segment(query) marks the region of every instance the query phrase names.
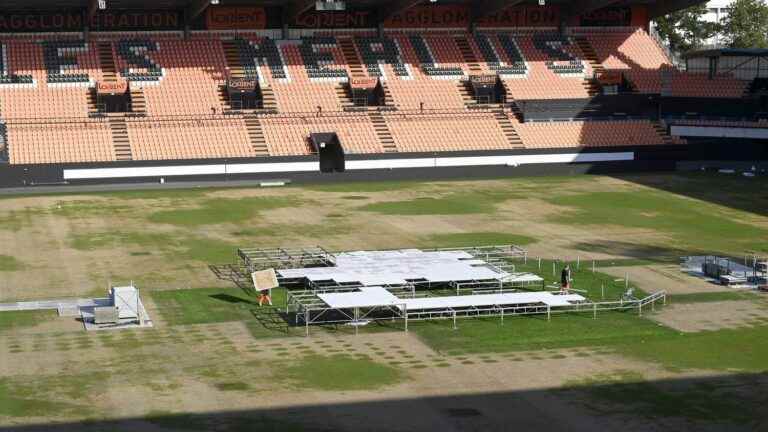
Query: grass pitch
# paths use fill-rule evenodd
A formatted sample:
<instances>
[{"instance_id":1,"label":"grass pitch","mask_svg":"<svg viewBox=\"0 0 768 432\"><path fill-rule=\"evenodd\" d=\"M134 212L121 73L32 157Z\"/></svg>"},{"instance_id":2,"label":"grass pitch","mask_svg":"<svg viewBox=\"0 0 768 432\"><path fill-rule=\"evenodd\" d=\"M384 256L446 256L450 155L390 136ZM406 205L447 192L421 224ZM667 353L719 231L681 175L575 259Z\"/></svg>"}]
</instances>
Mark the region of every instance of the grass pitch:
<instances>
[{"instance_id":1,"label":"grass pitch","mask_svg":"<svg viewBox=\"0 0 768 432\"><path fill-rule=\"evenodd\" d=\"M273 290L274 307L258 307L255 299L212 271L209 265L232 263L236 246L258 247L320 245L336 250L466 246L497 243L523 244L530 252L528 262L516 261L516 270L536 272L553 285L566 261L574 270L574 286L596 300L616 300L627 287L622 277L605 274L609 267L670 266L683 254L719 253L740 257L748 250L768 253L768 199L765 179L713 175L642 174L617 178L593 176L438 182L389 182L294 186L278 189L204 189L131 191L0 198L0 302L40 298L102 295L108 282L136 282L159 325L150 331L86 333L78 329L62 330L54 313L0 313L0 428L71 421L70 430L190 431L195 430L390 430L393 423L420 425L423 430L439 424L473 429L499 429L513 421L522 428L540 428L542 420L556 429L561 412L569 412L569 426L612 430L628 424L638 430L756 429L764 420L765 397L754 389L767 384L768 322L764 317L766 297L702 285L695 292L671 293L670 302L692 308L716 305L725 309L714 320L729 321L747 301L751 317L727 328L687 333L658 323L650 311L640 317L632 312L556 315L549 322L541 316L461 320L456 331L449 320L411 324L407 335L399 322L372 324L355 331L350 326L314 327L310 338L283 320L284 290ZM666 287L663 272L650 272L654 277L629 283L638 297Z\"/></svg>"}]
</instances>

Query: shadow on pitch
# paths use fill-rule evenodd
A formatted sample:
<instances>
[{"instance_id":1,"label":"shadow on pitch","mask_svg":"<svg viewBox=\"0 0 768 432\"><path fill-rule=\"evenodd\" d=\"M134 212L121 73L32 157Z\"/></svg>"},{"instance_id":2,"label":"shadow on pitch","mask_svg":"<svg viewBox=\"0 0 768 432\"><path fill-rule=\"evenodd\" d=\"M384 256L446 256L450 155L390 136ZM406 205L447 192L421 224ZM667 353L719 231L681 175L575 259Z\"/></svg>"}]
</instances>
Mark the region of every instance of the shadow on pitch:
<instances>
[{"instance_id":1,"label":"shadow on pitch","mask_svg":"<svg viewBox=\"0 0 768 432\"><path fill-rule=\"evenodd\" d=\"M574 371L574 383L561 388L472 394L471 389L462 388L463 394L354 402L286 403L280 408L265 408L197 413L151 414L145 417L62 423L43 423L27 426L0 426L1 430L9 432L76 432L199 431L208 430L242 432L307 431L497 431L530 430L563 431L624 430L729 431L766 430L768 395L760 389L768 385L768 374L734 374L693 378L646 381L640 376L619 372L586 379ZM297 391L312 394L311 388ZM364 398L377 399L369 393ZM253 399L253 406L259 406L257 399Z\"/></svg>"}]
</instances>

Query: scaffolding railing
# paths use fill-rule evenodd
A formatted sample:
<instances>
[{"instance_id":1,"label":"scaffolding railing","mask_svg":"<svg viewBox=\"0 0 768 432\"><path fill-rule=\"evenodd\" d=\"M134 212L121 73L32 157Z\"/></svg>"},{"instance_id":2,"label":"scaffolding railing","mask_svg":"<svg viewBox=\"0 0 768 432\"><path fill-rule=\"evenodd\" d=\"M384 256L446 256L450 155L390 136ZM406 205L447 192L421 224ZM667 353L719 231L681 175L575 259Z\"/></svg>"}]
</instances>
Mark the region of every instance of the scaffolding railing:
<instances>
[{"instance_id":1,"label":"scaffolding railing","mask_svg":"<svg viewBox=\"0 0 768 432\"><path fill-rule=\"evenodd\" d=\"M304 325L309 336L309 325L336 324L346 324L357 325L380 320L384 321L403 320L405 331L408 331L408 322L441 319L452 319L454 328L457 328L457 320L463 318L492 317L499 316L503 325L505 317L527 315L546 315L547 320L551 320L552 314L573 313L593 313L593 319L597 318L598 312L636 310L639 316L643 314L643 309L649 307L654 311L658 302L666 304L667 291L660 291L640 299L593 302L588 300L564 306L553 306L542 303L520 304L498 304L485 306L449 307L437 309L408 310L406 303L377 306L373 307L344 309L330 307L314 291L288 292L286 313L295 312L295 325ZM560 290L551 293L563 294Z\"/></svg>"},{"instance_id":2,"label":"scaffolding railing","mask_svg":"<svg viewBox=\"0 0 768 432\"><path fill-rule=\"evenodd\" d=\"M335 255L331 253L319 246L304 248L241 248L237 249L237 254L244 268L251 272L272 268L277 269L318 266L331 266L335 265Z\"/></svg>"}]
</instances>

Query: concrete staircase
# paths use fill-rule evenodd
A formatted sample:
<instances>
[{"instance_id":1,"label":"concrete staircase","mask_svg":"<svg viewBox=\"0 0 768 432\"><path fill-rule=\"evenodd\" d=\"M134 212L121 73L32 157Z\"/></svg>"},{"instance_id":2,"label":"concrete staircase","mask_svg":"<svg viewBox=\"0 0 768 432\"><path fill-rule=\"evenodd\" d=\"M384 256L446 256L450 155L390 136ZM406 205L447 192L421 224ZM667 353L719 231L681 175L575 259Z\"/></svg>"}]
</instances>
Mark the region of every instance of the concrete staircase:
<instances>
[{"instance_id":1,"label":"concrete staircase","mask_svg":"<svg viewBox=\"0 0 768 432\"><path fill-rule=\"evenodd\" d=\"M664 144L674 144L674 140L668 133L666 125L660 121L656 120L650 121L657 133L661 138Z\"/></svg>"},{"instance_id":2,"label":"concrete staircase","mask_svg":"<svg viewBox=\"0 0 768 432\"><path fill-rule=\"evenodd\" d=\"M338 36L337 41L338 45L350 70L351 78L362 78L367 77L364 66L357 51L357 49L351 37L344 37Z\"/></svg>"},{"instance_id":3,"label":"concrete staircase","mask_svg":"<svg viewBox=\"0 0 768 432\"><path fill-rule=\"evenodd\" d=\"M672 96L672 83L673 73L670 68L662 68L660 72L661 80L661 96Z\"/></svg>"},{"instance_id":4,"label":"concrete staircase","mask_svg":"<svg viewBox=\"0 0 768 432\"><path fill-rule=\"evenodd\" d=\"M130 89L131 111L132 113L144 116L147 114L147 105L144 93L142 88L138 87L131 87Z\"/></svg>"},{"instance_id":5,"label":"concrete staircase","mask_svg":"<svg viewBox=\"0 0 768 432\"><path fill-rule=\"evenodd\" d=\"M469 82L465 80L459 80L457 83L457 88L459 93L462 98L464 105L468 107L477 105L477 101L474 98L474 96L470 86Z\"/></svg>"},{"instance_id":6,"label":"concrete staircase","mask_svg":"<svg viewBox=\"0 0 768 432\"><path fill-rule=\"evenodd\" d=\"M269 151L258 116L254 113L248 113L243 115L250 143L256 156L270 156Z\"/></svg>"},{"instance_id":7,"label":"concrete staircase","mask_svg":"<svg viewBox=\"0 0 768 432\"><path fill-rule=\"evenodd\" d=\"M383 148L385 153L390 153L399 152L383 115L378 111L369 111L368 114L378 138Z\"/></svg>"},{"instance_id":8,"label":"concrete staircase","mask_svg":"<svg viewBox=\"0 0 768 432\"><path fill-rule=\"evenodd\" d=\"M337 43L342 52L345 61L348 65L351 79L364 78L368 77L365 67L360 59L359 53L353 41L350 37L346 37L338 36ZM339 83L335 89L338 97L344 110L363 110L363 107L356 107L349 90L344 83ZM395 109L394 100L386 82L381 81L382 88L384 93L384 107L390 109ZM368 107L368 110L378 110L382 107Z\"/></svg>"},{"instance_id":9,"label":"concrete staircase","mask_svg":"<svg viewBox=\"0 0 768 432\"><path fill-rule=\"evenodd\" d=\"M261 86L262 100L262 110L275 113L278 112L278 107L276 99L274 92L272 88L268 86Z\"/></svg>"},{"instance_id":10,"label":"concrete staircase","mask_svg":"<svg viewBox=\"0 0 768 432\"><path fill-rule=\"evenodd\" d=\"M457 36L455 40L457 46L462 55L464 61L468 66L470 73L478 74L482 72L479 62L470 44L469 40L465 37Z\"/></svg>"},{"instance_id":11,"label":"concrete staircase","mask_svg":"<svg viewBox=\"0 0 768 432\"><path fill-rule=\"evenodd\" d=\"M337 83L334 89L336 93L341 105L343 110L348 110L354 108L354 103L351 96L348 86L344 83Z\"/></svg>"},{"instance_id":12,"label":"concrete staircase","mask_svg":"<svg viewBox=\"0 0 768 432\"><path fill-rule=\"evenodd\" d=\"M116 113L107 113L107 120L110 130L111 137L116 160L120 161L133 160L127 124L125 118L125 113ZM97 53L104 83L118 83L118 78L117 68L114 58L113 42L99 42L97 46ZM139 88L130 88L131 106L131 111L146 114L146 103L144 98L143 91ZM90 112L98 112L95 89L90 89L88 103Z\"/></svg>"},{"instance_id":13,"label":"concrete staircase","mask_svg":"<svg viewBox=\"0 0 768 432\"><path fill-rule=\"evenodd\" d=\"M117 71L114 59L113 47L111 42L99 42L97 48L100 67L102 71L103 78L105 82L117 82Z\"/></svg>"},{"instance_id":14,"label":"concrete staircase","mask_svg":"<svg viewBox=\"0 0 768 432\"><path fill-rule=\"evenodd\" d=\"M605 71L605 69L600 62L596 52L589 41L583 37L574 38L576 44L580 50L584 59L586 59L595 74L599 74ZM598 81L592 76L586 76L583 84L590 96L595 96L600 94L600 86Z\"/></svg>"},{"instance_id":15,"label":"concrete staircase","mask_svg":"<svg viewBox=\"0 0 768 432\"><path fill-rule=\"evenodd\" d=\"M7 135L7 126L0 119L0 164L5 164L9 162L9 149Z\"/></svg>"},{"instance_id":16,"label":"concrete staircase","mask_svg":"<svg viewBox=\"0 0 768 432\"><path fill-rule=\"evenodd\" d=\"M509 118L503 110L504 109L498 109L493 111L494 117L502 130L509 144L511 149L523 149L525 147L522 141Z\"/></svg>"},{"instance_id":17,"label":"concrete staircase","mask_svg":"<svg viewBox=\"0 0 768 432\"><path fill-rule=\"evenodd\" d=\"M222 44L225 55L226 62L231 78L245 78L246 74L241 61L239 49L236 43L231 40L223 40ZM273 90L265 83L260 82L260 86L262 95L262 110L272 112L278 112L278 107L277 102ZM230 110L235 109L231 105L227 92L226 87L222 85L219 92L219 99L222 105Z\"/></svg>"},{"instance_id":18,"label":"concrete staircase","mask_svg":"<svg viewBox=\"0 0 768 432\"><path fill-rule=\"evenodd\" d=\"M230 75L234 78L245 78L245 72L241 62L239 50L236 43L232 40L223 40L222 44L225 55L226 62L229 69Z\"/></svg>"},{"instance_id":19,"label":"concrete staircase","mask_svg":"<svg viewBox=\"0 0 768 432\"><path fill-rule=\"evenodd\" d=\"M100 42L97 46L97 54L99 62L99 66L102 70L103 80L106 83L117 83L117 73L116 66L114 61L112 43L110 42ZM87 104L89 114L98 114L99 110L97 98L97 91L93 88L89 88L87 91Z\"/></svg>"},{"instance_id":20,"label":"concrete staircase","mask_svg":"<svg viewBox=\"0 0 768 432\"><path fill-rule=\"evenodd\" d=\"M122 113L110 113L107 118L110 129L111 136L115 153L116 160L121 161L128 160L132 160L132 153L125 118Z\"/></svg>"}]
</instances>

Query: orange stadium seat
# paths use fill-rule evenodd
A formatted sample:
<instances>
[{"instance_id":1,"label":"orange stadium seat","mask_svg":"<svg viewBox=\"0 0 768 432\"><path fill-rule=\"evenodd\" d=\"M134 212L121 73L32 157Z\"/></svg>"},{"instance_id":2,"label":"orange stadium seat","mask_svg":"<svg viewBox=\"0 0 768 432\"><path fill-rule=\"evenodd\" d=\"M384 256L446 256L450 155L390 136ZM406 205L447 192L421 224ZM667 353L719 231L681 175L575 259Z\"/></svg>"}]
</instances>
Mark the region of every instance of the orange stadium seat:
<instances>
[{"instance_id":1,"label":"orange stadium seat","mask_svg":"<svg viewBox=\"0 0 768 432\"><path fill-rule=\"evenodd\" d=\"M0 112L6 133L3 143L11 163L45 163L125 160L118 147L123 118L94 116L93 84L109 78L126 83L143 97L142 109L123 119L130 160L146 160L303 155L311 154L307 139L312 132L336 132L347 153L418 152L510 149L510 134L520 137L523 146L532 148L656 144L664 141L649 121L613 121L518 123L512 115L477 108L468 101L464 81L472 74L500 74L508 100L586 99L591 95L588 81L595 63L608 70L622 70L638 92L700 97L738 97L744 93L747 83L726 75L713 77L675 70L654 40L642 29L603 31L579 29L568 37L549 31L519 30L512 31L482 30L474 34L462 31L385 30L383 38L365 31L338 35L317 32L314 36L276 42L253 32L233 34L196 32L187 38L175 33L97 33L88 42L71 36L18 36L2 41L9 71L17 77L0 87ZM258 82L263 94L274 97L274 110L259 113L251 121L227 102L225 86L234 70L241 70ZM367 112L346 112L352 105L344 91L345 81L354 78L381 77L388 108L374 121ZM587 60L575 38L585 38L598 56L597 63ZM104 73L104 56L112 56L116 77ZM62 126L44 126L44 121L59 122ZM234 60L227 47L236 47Z\"/></svg>"}]
</instances>

